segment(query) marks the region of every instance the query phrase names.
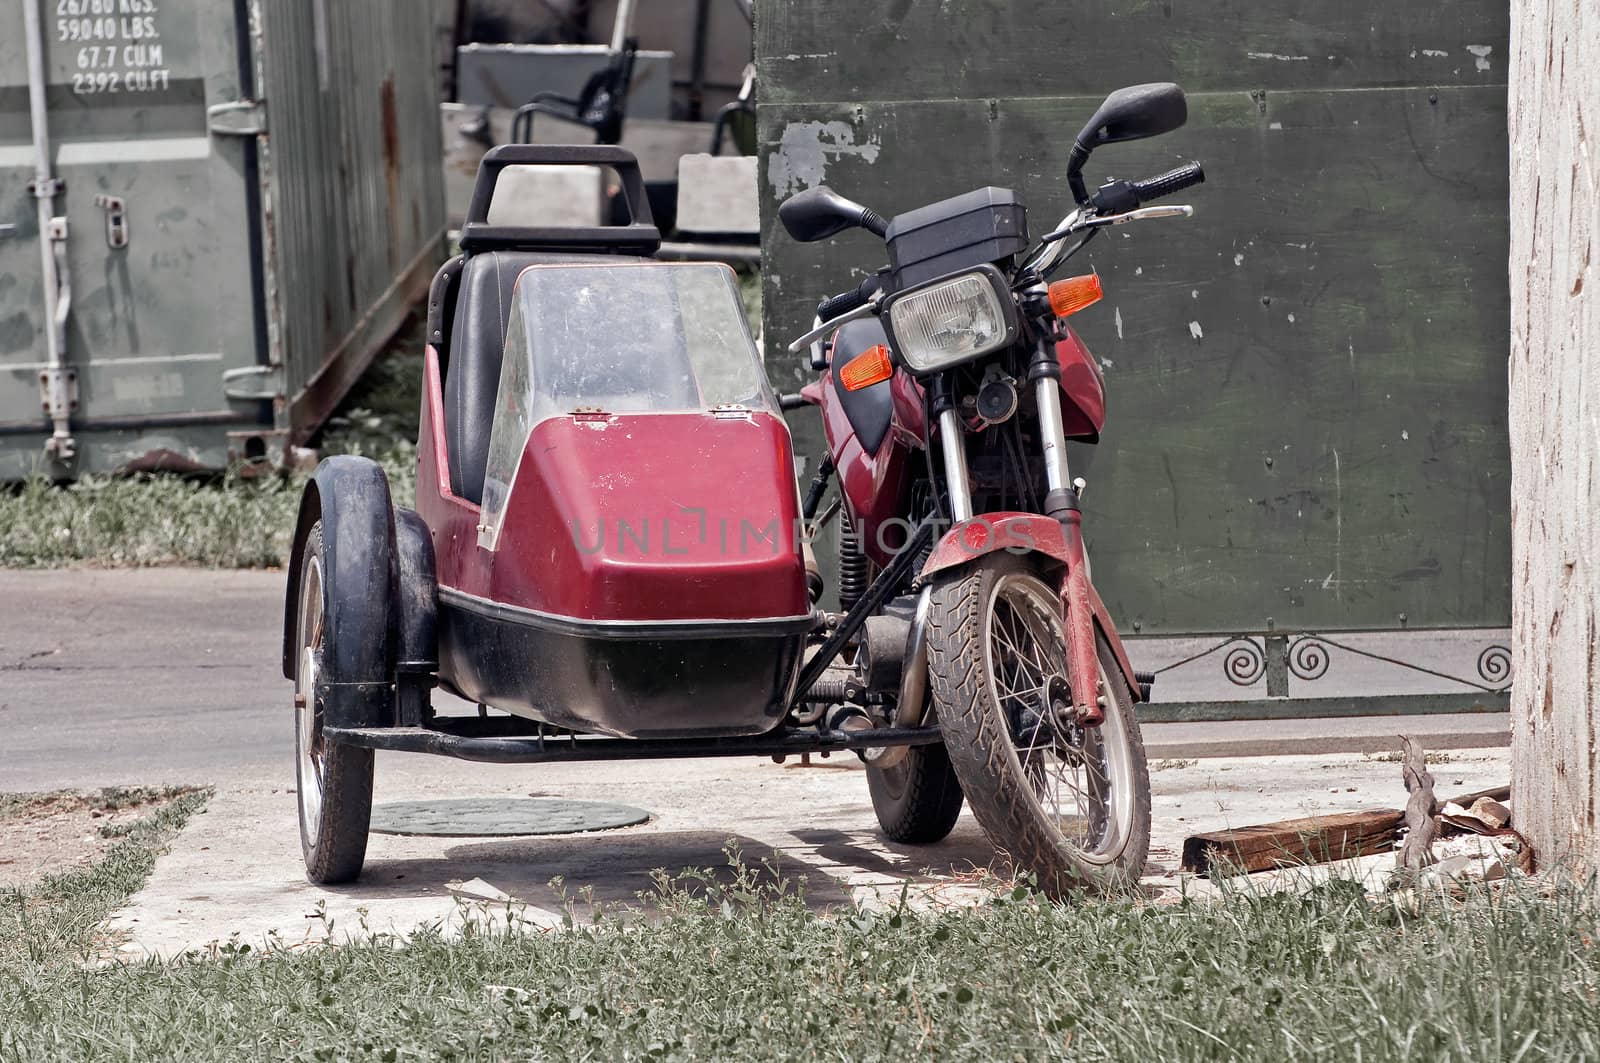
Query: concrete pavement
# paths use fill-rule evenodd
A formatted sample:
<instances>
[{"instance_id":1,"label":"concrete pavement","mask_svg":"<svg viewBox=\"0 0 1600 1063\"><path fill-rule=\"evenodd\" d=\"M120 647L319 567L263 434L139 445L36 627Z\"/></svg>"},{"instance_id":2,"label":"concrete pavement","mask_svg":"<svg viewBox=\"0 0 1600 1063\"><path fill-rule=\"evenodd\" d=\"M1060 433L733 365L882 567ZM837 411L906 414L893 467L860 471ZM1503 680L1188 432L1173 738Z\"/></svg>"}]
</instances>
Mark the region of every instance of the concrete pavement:
<instances>
[{"instance_id":1,"label":"concrete pavement","mask_svg":"<svg viewBox=\"0 0 1600 1063\"><path fill-rule=\"evenodd\" d=\"M1009 877L1010 867L966 811L952 835L936 845L917 847L888 844L877 829L859 761L836 757L812 767L737 759L511 767L459 764L436 757L379 758L376 780L378 802L461 795L547 795L620 801L652 811L650 823L613 832L536 838L440 838L371 836L363 876L339 888L312 887L303 877L293 792L280 785L248 784L223 789L160 859L146 887L112 918L107 931L125 957L164 956L238 940L251 945L284 948L381 932L405 936L424 924L457 931L467 921L499 924L510 913L530 927L559 924L565 897L577 900L587 889L601 905L627 904L652 886L652 873L704 869L725 882L732 878L724 848L734 843L749 868L771 860L791 882L804 876L806 897L813 908L896 905L903 893L918 908L976 904L993 894L980 872ZM1157 762L1152 774L1153 832L1144 890L1156 899L1206 892L1208 884L1176 872L1183 838L1192 833L1307 815L1404 805L1400 764L1356 754ZM1441 799L1506 783L1510 764L1506 750L1457 752L1432 768ZM451 889L477 879L511 901L481 902ZM1364 863L1392 867L1393 856L1376 855Z\"/></svg>"},{"instance_id":2,"label":"concrete pavement","mask_svg":"<svg viewBox=\"0 0 1600 1063\"><path fill-rule=\"evenodd\" d=\"M556 921L562 901L548 883L560 875L570 893L589 887L601 901L631 900L657 869L712 868L727 876L724 847L733 840L752 862L776 856L787 875L807 875L807 896L817 905L893 903L906 888L919 904L961 904L983 895L974 872L1008 868L967 813L950 838L934 847L888 845L877 831L860 766L851 756L820 760L811 768L740 759L521 766L474 765L436 758L383 753L377 761L377 800L532 794L623 801L652 811L650 823L609 834L517 839L372 838L364 878L350 887L320 890L304 881L295 820L289 687L279 672L282 573L163 570L0 573L0 791L165 783L212 784L217 795L158 863L146 887L111 923L129 955L176 952L229 939L290 945L367 930L406 933L422 924L505 917L506 907L463 901L450 884L479 879L516 900L519 917L536 925ZM1398 729L1421 735L1429 750L1504 744L1504 716L1149 725L1155 821L1148 888L1171 891L1181 839L1190 832L1300 815L1404 803L1398 764L1360 754L1394 749ZM1436 770L1442 797L1504 783L1509 775L1505 749L1458 751ZM1134 645L1135 662L1147 667L1183 656L1182 645ZM1157 691L1171 699L1182 687L1170 681Z\"/></svg>"},{"instance_id":3,"label":"concrete pavement","mask_svg":"<svg viewBox=\"0 0 1600 1063\"><path fill-rule=\"evenodd\" d=\"M283 583L282 573L169 569L77 571L0 571L0 791L26 791L122 784L259 782L292 785L290 689L279 670ZM1148 725L1144 732L1151 758L1329 752L1376 752L1395 748L1398 730L1417 734L1428 749L1505 745L1507 721L1504 716L1444 716L1403 720L1392 717L1238 723ZM1157 699L1227 694L1213 670L1190 666L1190 672L1172 672L1157 685ZM1185 653L1185 643L1132 642L1131 650L1139 667L1155 667ZM1343 670L1343 683L1389 680L1381 671L1360 672L1358 663Z\"/></svg>"}]
</instances>

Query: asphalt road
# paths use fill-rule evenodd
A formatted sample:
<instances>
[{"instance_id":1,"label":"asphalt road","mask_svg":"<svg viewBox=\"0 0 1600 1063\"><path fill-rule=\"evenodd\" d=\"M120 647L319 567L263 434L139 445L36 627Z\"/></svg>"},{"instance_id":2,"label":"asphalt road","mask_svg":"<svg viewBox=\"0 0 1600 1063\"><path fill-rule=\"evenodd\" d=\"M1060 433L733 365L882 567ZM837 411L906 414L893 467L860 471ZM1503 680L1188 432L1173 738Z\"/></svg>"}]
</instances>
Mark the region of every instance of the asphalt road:
<instances>
[{"instance_id":1,"label":"asphalt road","mask_svg":"<svg viewBox=\"0 0 1600 1063\"><path fill-rule=\"evenodd\" d=\"M273 571L81 570L0 572L0 792L121 784L261 782L292 779L290 689L280 670L283 575ZM1146 726L1146 742L1151 758L1327 752L1373 752L1395 748L1399 729L1418 735L1429 749L1505 745L1507 721L1504 716L1439 716L1409 721L1386 718ZM1137 645L1132 651L1139 666L1160 662L1142 659Z\"/></svg>"}]
</instances>

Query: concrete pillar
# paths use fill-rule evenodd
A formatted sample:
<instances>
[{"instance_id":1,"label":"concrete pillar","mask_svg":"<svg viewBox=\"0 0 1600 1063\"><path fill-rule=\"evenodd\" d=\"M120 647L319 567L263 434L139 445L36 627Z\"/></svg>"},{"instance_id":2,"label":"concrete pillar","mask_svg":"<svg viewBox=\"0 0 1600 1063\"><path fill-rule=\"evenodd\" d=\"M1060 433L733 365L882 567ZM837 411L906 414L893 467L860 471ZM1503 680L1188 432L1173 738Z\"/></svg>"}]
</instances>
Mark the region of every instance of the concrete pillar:
<instances>
[{"instance_id":1,"label":"concrete pillar","mask_svg":"<svg viewBox=\"0 0 1600 1063\"><path fill-rule=\"evenodd\" d=\"M1600 870L1600 794L1595 785L1600 759L1600 652L1597 648L1597 614L1600 610L1600 306L1600 251L1594 239L1600 227L1600 7L1588 0L1513 0L1509 102L1511 256L1510 437L1513 472L1513 791L1516 825L1532 840L1543 867L1566 861L1588 870Z\"/></svg>"}]
</instances>

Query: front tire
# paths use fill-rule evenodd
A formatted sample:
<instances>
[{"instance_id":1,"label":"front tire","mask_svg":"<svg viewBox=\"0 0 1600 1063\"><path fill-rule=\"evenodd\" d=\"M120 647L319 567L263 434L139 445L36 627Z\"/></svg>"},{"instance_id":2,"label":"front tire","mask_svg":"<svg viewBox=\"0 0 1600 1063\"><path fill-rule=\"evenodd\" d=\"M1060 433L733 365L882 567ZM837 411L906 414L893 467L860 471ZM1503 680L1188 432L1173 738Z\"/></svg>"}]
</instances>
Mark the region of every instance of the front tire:
<instances>
[{"instance_id":1,"label":"front tire","mask_svg":"<svg viewBox=\"0 0 1600 1063\"><path fill-rule=\"evenodd\" d=\"M339 592L326 581L327 568L321 520L313 524L305 541L298 600L297 625L298 660L295 678L296 787L300 836L308 881L318 884L349 883L359 875L364 860L372 808L374 761L373 750L324 741L324 711L316 696L316 683L325 661L327 594Z\"/></svg>"},{"instance_id":2,"label":"front tire","mask_svg":"<svg viewBox=\"0 0 1600 1063\"><path fill-rule=\"evenodd\" d=\"M933 587L929 618L929 663L932 694L952 764L977 820L1022 871L1033 872L1044 893L1059 900L1081 890L1104 892L1131 888L1143 872L1150 834L1150 788L1145 753L1130 694L1105 638L1097 636L1098 682L1105 697L1105 721L1088 729L1075 724L1059 595L1022 557L996 553L948 576Z\"/></svg>"}]
</instances>

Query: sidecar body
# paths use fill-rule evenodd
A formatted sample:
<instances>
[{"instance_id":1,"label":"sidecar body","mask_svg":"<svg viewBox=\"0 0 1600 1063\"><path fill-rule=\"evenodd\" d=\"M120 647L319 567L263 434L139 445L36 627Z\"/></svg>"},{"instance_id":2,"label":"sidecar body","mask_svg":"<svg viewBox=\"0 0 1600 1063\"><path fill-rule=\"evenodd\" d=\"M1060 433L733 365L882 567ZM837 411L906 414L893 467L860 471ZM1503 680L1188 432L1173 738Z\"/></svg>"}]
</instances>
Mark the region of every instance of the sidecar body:
<instances>
[{"instance_id":1,"label":"sidecar body","mask_svg":"<svg viewBox=\"0 0 1600 1063\"><path fill-rule=\"evenodd\" d=\"M627 737L718 736L763 733L783 720L812 618L798 536L798 500L789 435L751 338L733 273L719 264L649 260L655 232L637 222L593 231L537 231L466 226L462 257L445 266L435 287L423 390L416 511L428 528L436 561L438 684L469 699L560 727Z\"/></svg>"}]
</instances>

